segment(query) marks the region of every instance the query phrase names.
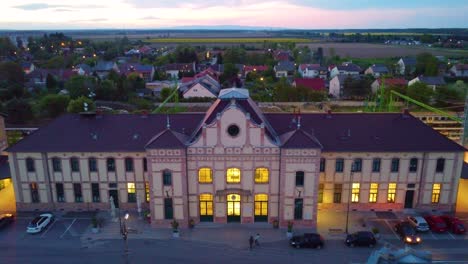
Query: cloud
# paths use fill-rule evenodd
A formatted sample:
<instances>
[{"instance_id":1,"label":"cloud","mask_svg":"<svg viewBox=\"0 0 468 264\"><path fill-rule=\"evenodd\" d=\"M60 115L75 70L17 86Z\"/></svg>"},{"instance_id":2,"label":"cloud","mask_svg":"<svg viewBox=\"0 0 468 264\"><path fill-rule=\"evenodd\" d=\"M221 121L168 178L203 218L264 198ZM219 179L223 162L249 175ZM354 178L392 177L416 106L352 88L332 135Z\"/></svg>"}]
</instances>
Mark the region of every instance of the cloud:
<instances>
[{"instance_id":1,"label":"cloud","mask_svg":"<svg viewBox=\"0 0 468 264\"><path fill-rule=\"evenodd\" d=\"M75 11L75 10L64 8L58 8L53 11L58 12L70 12Z\"/></svg>"},{"instance_id":2,"label":"cloud","mask_svg":"<svg viewBox=\"0 0 468 264\"><path fill-rule=\"evenodd\" d=\"M68 7L64 5L51 5L44 3L30 3L32 4L27 4L15 6L12 7L15 8L30 11L53 8L60 7Z\"/></svg>"},{"instance_id":3,"label":"cloud","mask_svg":"<svg viewBox=\"0 0 468 264\"><path fill-rule=\"evenodd\" d=\"M68 22L75 23L86 23L97 22L101 22L108 21L108 19L106 18L96 18L92 19L88 19L72 20Z\"/></svg>"},{"instance_id":4,"label":"cloud","mask_svg":"<svg viewBox=\"0 0 468 264\"><path fill-rule=\"evenodd\" d=\"M151 16L145 16L147 17L142 17L141 20L159 20L160 18L159 17Z\"/></svg>"}]
</instances>

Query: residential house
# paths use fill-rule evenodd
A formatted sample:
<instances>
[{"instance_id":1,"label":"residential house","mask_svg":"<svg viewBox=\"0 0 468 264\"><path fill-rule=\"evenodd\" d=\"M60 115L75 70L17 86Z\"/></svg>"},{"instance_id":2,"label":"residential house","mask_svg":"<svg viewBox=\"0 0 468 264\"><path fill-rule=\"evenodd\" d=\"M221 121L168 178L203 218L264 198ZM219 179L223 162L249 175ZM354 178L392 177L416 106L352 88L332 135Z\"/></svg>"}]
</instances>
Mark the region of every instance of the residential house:
<instances>
[{"instance_id":1,"label":"residential house","mask_svg":"<svg viewBox=\"0 0 468 264\"><path fill-rule=\"evenodd\" d=\"M177 82L165 80L163 81L159 81L147 82L145 85L146 88L151 90L152 91L152 95L156 97L160 97L160 92L161 94L162 89L167 88L171 89L175 87L177 87Z\"/></svg>"},{"instance_id":2,"label":"residential house","mask_svg":"<svg viewBox=\"0 0 468 264\"><path fill-rule=\"evenodd\" d=\"M367 75L371 75L376 78L378 78L382 76L387 75L390 73L387 67L388 66L375 64L366 69L364 73Z\"/></svg>"},{"instance_id":3,"label":"residential house","mask_svg":"<svg viewBox=\"0 0 468 264\"><path fill-rule=\"evenodd\" d=\"M295 65L293 62L289 61L280 61L274 68L275 74L277 78L286 77L293 75L295 70Z\"/></svg>"},{"instance_id":4,"label":"residential house","mask_svg":"<svg viewBox=\"0 0 468 264\"><path fill-rule=\"evenodd\" d=\"M403 75L410 74L414 72L416 68L416 58L408 57L404 57L406 58L401 58L397 63L399 71L400 74Z\"/></svg>"},{"instance_id":5,"label":"residential house","mask_svg":"<svg viewBox=\"0 0 468 264\"><path fill-rule=\"evenodd\" d=\"M92 67L88 65L83 63L84 64L79 64L74 67L73 70L74 71L79 75L82 76L88 76L92 74Z\"/></svg>"},{"instance_id":6,"label":"residential house","mask_svg":"<svg viewBox=\"0 0 468 264\"><path fill-rule=\"evenodd\" d=\"M217 98L218 94L221 89L221 86L217 80L212 77L208 74L206 74L187 82L180 84L178 88L184 98L200 97L204 97Z\"/></svg>"},{"instance_id":7,"label":"residential house","mask_svg":"<svg viewBox=\"0 0 468 264\"><path fill-rule=\"evenodd\" d=\"M162 67L161 67L165 72L167 76L173 79L179 79L179 73L183 75L185 73L195 73L196 68L195 67L195 62L193 63L175 63L166 65Z\"/></svg>"},{"instance_id":8,"label":"residential house","mask_svg":"<svg viewBox=\"0 0 468 264\"><path fill-rule=\"evenodd\" d=\"M330 80L329 89L329 94L338 99L342 98L345 94L345 82L347 78L358 79L362 78L358 75L354 74L355 75L338 74Z\"/></svg>"},{"instance_id":9,"label":"residential house","mask_svg":"<svg viewBox=\"0 0 468 264\"><path fill-rule=\"evenodd\" d=\"M154 76L155 70L153 65L144 65L137 63L128 63L120 65L119 66L119 70L120 74L122 74L126 76L133 73L137 73L145 82L150 82L152 81Z\"/></svg>"},{"instance_id":10,"label":"residential house","mask_svg":"<svg viewBox=\"0 0 468 264\"><path fill-rule=\"evenodd\" d=\"M35 66L32 62L23 62L22 61L21 66L23 70L23 71L26 75L34 71L36 67Z\"/></svg>"},{"instance_id":11,"label":"residential house","mask_svg":"<svg viewBox=\"0 0 468 264\"><path fill-rule=\"evenodd\" d=\"M138 49L139 53L143 55L150 55L154 54L155 50L155 49L149 46L145 45L144 45Z\"/></svg>"},{"instance_id":12,"label":"residential house","mask_svg":"<svg viewBox=\"0 0 468 264\"><path fill-rule=\"evenodd\" d=\"M247 74L251 72L256 72L260 73L265 71L268 70L268 66L264 65L244 65L244 66L241 72L243 77L246 78Z\"/></svg>"},{"instance_id":13,"label":"residential house","mask_svg":"<svg viewBox=\"0 0 468 264\"><path fill-rule=\"evenodd\" d=\"M99 60L96 65L93 69L93 73L94 71L100 79L105 79L109 73L112 70L118 73L119 73L119 69L116 63L112 61L107 61Z\"/></svg>"},{"instance_id":14,"label":"residential house","mask_svg":"<svg viewBox=\"0 0 468 264\"><path fill-rule=\"evenodd\" d=\"M452 76L459 77L468 77L468 64L459 64L452 66L450 69L450 73Z\"/></svg>"},{"instance_id":15,"label":"residential house","mask_svg":"<svg viewBox=\"0 0 468 264\"><path fill-rule=\"evenodd\" d=\"M381 78L377 79L371 84L371 89L373 93L376 93L381 87L384 82L385 87L394 87L396 86L401 87L405 87L408 85L408 81L402 78L388 78L384 79Z\"/></svg>"},{"instance_id":16,"label":"residential house","mask_svg":"<svg viewBox=\"0 0 468 264\"><path fill-rule=\"evenodd\" d=\"M324 79L326 79L328 74L328 70L326 66L321 66L318 64L300 64L298 68L299 74L304 78L314 78L318 77Z\"/></svg>"},{"instance_id":17,"label":"residential house","mask_svg":"<svg viewBox=\"0 0 468 264\"><path fill-rule=\"evenodd\" d=\"M351 63L347 62L340 65L338 65L332 68L330 72L330 78L334 78L336 76L340 74L345 75L359 75L362 71L361 67L358 66L358 65Z\"/></svg>"},{"instance_id":18,"label":"residential house","mask_svg":"<svg viewBox=\"0 0 468 264\"><path fill-rule=\"evenodd\" d=\"M221 75L224 71L224 64L211 64L213 65L207 64L197 64L196 67L197 72L201 72L207 69L210 69L217 73L219 75Z\"/></svg>"},{"instance_id":19,"label":"residential house","mask_svg":"<svg viewBox=\"0 0 468 264\"><path fill-rule=\"evenodd\" d=\"M276 61L292 61L293 57L290 51L283 51L279 50L274 52L273 57Z\"/></svg>"},{"instance_id":20,"label":"residential house","mask_svg":"<svg viewBox=\"0 0 468 264\"><path fill-rule=\"evenodd\" d=\"M443 77L439 76L425 76L421 75L413 79L408 82L408 86L410 86L418 82L424 83L425 84L429 87L435 91L437 87L443 86L447 84L446 83Z\"/></svg>"},{"instance_id":21,"label":"residential house","mask_svg":"<svg viewBox=\"0 0 468 264\"><path fill-rule=\"evenodd\" d=\"M295 78L293 84L294 87L302 86L306 87L312 90L319 91L324 91L325 89L325 83L323 79L321 78Z\"/></svg>"},{"instance_id":22,"label":"residential house","mask_svg":"<svg viewBox=\"0 0 468 264\"><path fill-rule=\"evenodd\" d=\"M40 69L36 68L35 71L31 72L30 74L26 75L27 80L28 80L26 85L28 89L32 89L38 87L42 88L46 86L47 74L53 76L60 86L61 86L73 76L77 75L78 73L72 69Z\"/></svg>"}]
</instances>

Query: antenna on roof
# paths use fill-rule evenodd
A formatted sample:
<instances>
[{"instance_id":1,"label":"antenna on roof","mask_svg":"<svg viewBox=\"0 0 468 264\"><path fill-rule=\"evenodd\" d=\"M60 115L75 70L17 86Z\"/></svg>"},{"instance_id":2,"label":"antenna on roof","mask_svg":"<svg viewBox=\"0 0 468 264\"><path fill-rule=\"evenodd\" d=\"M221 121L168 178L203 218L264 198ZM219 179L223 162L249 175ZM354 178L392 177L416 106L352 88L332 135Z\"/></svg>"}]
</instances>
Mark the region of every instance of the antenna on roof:
<instances>
[{"instance_id":1,"label":"antenna on roof","mask_svg":"<svg viewBox=\"0 0 468 264\"><path fill-rule=\"evenodd\" d=\"M166 128L169 129L170 128L170 124L169 115L166 116L167 118Z\"/></svg>"}]
</instances>

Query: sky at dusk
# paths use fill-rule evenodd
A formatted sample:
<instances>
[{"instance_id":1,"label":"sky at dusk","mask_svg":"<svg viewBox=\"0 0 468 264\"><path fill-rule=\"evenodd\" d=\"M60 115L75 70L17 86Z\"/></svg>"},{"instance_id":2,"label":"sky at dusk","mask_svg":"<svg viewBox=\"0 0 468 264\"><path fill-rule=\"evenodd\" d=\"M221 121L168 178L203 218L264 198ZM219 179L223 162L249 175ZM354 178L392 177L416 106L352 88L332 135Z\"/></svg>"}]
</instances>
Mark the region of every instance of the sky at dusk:
<instances>
[{"instance_id":1,"label":"sky at dusk","mask_svg":"<svg viewBox=\"0 0 468 264\"><path fill-rule=\"evenodd\" d=\"M468 0L404 0L284 0L119 0L40 0L36 1L20 0L1 0L0 19L0 29L97 29L101 28L144 29L191 26L207 26L230 25L279 28L318 29L393 28L445 28L449 27L468 28Z\"/></svg>"}]
</instances>

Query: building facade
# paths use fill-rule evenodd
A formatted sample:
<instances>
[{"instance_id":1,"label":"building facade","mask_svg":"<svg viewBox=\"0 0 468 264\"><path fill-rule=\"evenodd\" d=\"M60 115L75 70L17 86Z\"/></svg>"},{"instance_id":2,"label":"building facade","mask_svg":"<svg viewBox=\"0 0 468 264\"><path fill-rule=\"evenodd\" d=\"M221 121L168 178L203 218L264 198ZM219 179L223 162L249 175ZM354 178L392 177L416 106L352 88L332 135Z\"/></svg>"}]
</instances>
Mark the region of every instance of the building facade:
<instances>
[{"instance_id":1,"label":"building facade","mask_svg":"<svg viewBox=\"0 0 468 264\"><path fill-rule=\"evenodd\" d=\"M125 210L137 210L137 203L150 213L153 226L169 226L173 219L186 226L190 220L222 223L233 222L248 223L277 221L284 227L291 221L297 226L316 227L319 210L346 208L348 201L355 210L400 210L404 208L418 208L454 210L457 190L463 162L463 148L444 137L407 113L395 114L336 114L332 113L310 114L264 114L250 98L246 89L223 89L219 97L206 113L139 115L102 115L96 114L64 115L8 149L18 210L109 210L111 195L117 206Z\"/></svg>"}]
</instances>

